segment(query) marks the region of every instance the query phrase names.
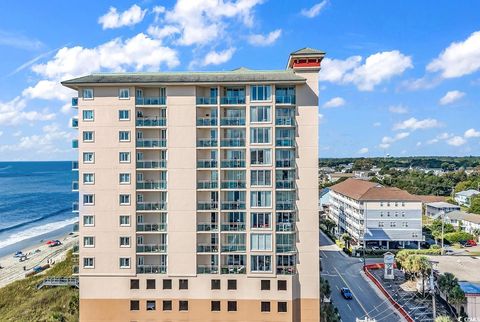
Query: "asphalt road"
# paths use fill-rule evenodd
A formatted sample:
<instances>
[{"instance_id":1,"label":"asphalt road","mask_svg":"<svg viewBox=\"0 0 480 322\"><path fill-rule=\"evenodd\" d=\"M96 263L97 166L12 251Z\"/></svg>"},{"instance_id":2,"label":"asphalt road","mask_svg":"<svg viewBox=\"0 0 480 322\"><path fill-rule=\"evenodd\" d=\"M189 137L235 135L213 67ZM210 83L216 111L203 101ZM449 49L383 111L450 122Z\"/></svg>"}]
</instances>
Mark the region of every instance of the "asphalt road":
<instances>
[{"instance_id":1,"label":"asphalt road","mask_svg":"<svg viewBox=\"0 0 480 322\"><path fill-rule=\"evenodd\" d=\"M338 309L343 322L355 322L357 318L363 318L368 317L377 321L375 322L398 322L402 320L396 311L390 304L387 299L380 294L374 288L375 286L366 280L361 272L363 264L362 260L357 258L351 258L344 255L335 244L333 244L321 231L320 236L320 253L322 269L321 275L324 279L328 280L332 290L332 302ZM353 299L349 300L344 299L340 293L341 287L347 287L352 291Z\"/></svg>"}]
</instances>

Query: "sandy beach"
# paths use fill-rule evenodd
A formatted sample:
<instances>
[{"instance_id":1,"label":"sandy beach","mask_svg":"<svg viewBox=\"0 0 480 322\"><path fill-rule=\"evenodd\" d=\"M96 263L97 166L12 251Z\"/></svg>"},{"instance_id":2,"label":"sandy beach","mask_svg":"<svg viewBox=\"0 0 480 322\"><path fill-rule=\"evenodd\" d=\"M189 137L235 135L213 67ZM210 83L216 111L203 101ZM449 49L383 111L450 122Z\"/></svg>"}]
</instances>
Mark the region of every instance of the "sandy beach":
<instances>
[{"instance_id":1,"label":"sandy beach","mask_svg":"<svg viewBox=\"0 0 480 322\"><path fill-rule=\"evenodd\" d=\"M52 238L46 239L40 243L20 250L25 254L27 254L28 259L22 262L20 262L19 258L14 257L14 252L8 255L0 258L0 266L2 267L0 270L0 288L14 281L24 278L26 273L30 271L35 267L44 265L48 263L55 263L61 261L65 258L67 251L72 248L74 244L78 242L78 234L69 234L68 233ZM62 245L54 247L49 247L46 242L51 239L57 239L61 241ZM25 265L26 270L23 269Z\"/></svg>"}]
</instances>

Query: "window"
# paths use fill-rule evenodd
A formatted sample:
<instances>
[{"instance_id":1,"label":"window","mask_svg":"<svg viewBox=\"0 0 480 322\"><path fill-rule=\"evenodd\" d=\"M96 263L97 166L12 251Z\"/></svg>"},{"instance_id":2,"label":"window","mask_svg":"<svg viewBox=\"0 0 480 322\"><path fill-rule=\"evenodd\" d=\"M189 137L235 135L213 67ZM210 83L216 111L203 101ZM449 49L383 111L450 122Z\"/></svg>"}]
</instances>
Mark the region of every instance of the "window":
<instances>
[{"instance_id":1,"label":"window","mask_svg":"<svg viewBox=\"0 0 480 322\"><path fill-rule=\"evenodd\" d=\"M94 226L94 216L92 215L84 215L83 218L83 225L86 226Z\"/></svg>"},{"instance_id":2,"label":"window","mask_svg":"<svg viewBox=\"0 0 480 322\"><path fill-rule=\"evenodd\" d=\"M129 99L130 95L129 94L129 89L127 88L121 88L123 89L119 89L119 99Z\"/></svg>"},{"instance_id":3,"label":"window","mask_svg":"<svg viewBox=\"0 0 480 322\"><path fill-rule=\"evenodd\" d=\"M138 300L131 300L130 303L130 310L133 311L138 311L140 305Z\"/></svg>"},{"instance_id":4,"label":"window","mask_svg":"<svg viewBox=\"0 0 480 322\"><path fill-rule=\"evenodd\" d=\"M252 86L250 87L251 91L251 98L250 96L251 101L267 101L271 100L271 86L269 85L255 85L257 86Z\"/></svg>"},{"instance_id":5,"label":"window","mask_svg":"<svg viewBox=\"0 0 480 322\"><path fill-rule=\"evenodd\" d=\"M250 131L250 143L266 144L271 143L271 128L251 128Z\"/></svg>"},{"instance_id":6,"label":"window","mask_svg":"<svg viewBox=\"0 0 480 322\"><path fill-rule=\"evenodd\" d=\"M88 236L84 236L83 239L83 246L89 248L94 247L94 237Z\"/></svg>"},{"instance_id":7,"label":"window","mask_svg":"<svg viewBox=\"0 0 480 322\"><path fill-rule=\"evenodd\" d=\"M211 289L214 290L220 290L221 286L221 283L219 279L212 279L211 282Z\"/></svg>"},{"instance_id":8,"label":"window","mask_svg":"<svg viewBox=\"0 0 480 322\"><path fill-rule=\"evenodd\" d=\"M188 280L186 279L180 279L179 282L179 289L182 290L187 290L188 288Z\"/></svg>"},{"instance_id":9,"label":"window","mask_svg":"<svg viewBox=\"0 0 480 322\"><path fill-rule=\"evenodd\" d=\"M94 258L92 257L86 257L84 258L83 259L83 267L86 268L94 268Z\"/></svg>"},{"instance_id":10,"label":"window","mask_svg":"<svg viewBox=\"0 0 480 322\"><path fill-rule=\"evenodd\" d=\"M130 131L119 131L119 141L122 142L129 142L130 140Z\"/></svg>"},{"instance_id":11,"label":"window","mask_svg":"<svg viewBox=\"0 0 480 322\"><path fill-rule=\"evenodd\" d=\"M407 226L408 228L408 222L402 222L402 227L406 228Z\"/></svg>"},{"instance_id":12,"label":"window","mask_svg":"<svg viewBox=\"0 0 480 322\"><path fill-rule=\"evenodd\" d=\"M251 164L254 165L270 165L271 163L271 150L269 149L251 149L250 155L251 157Z\"/></svg>"},{"instance_id":13,"label":"window","mask_svg":"<svg viewBox=\"0 0 480 322\"><path fill-rule=\"evenodd\" d=\"M156 280L154 279L147 279L146 284L146 288L149 289L155 289L156 287Z\"/></svg>"},{"instance_id":14,"label":"window","mask_svg":"<svg viewBox=\"0 0 480 322\"><path fill-rule=\"evenodd\" d=\"M261 302L261 312L270 312L270 302Z\"/></svg>"},{"instance_id":15,"label":"window","mask_svg":"<svg viewBox=\"0 0 480 322\"><path fill-rule=\"evenodd\" d=\"M164 300L163 303L163 311L171 311L172 309L172 301L170 300Z\"/></svg>"},{"instance_id":16,"label":"window","mask_svg":"<svg viewBox=\"0 0 480 322\"><path fill-rule=\"evenodd\" d=\"M270 186L271 184L271 170L251 170L251 186Z\"/></svg>"},{"instance_id":17,"label":"window","mask_svg":"<svg viewBox=\"0 0 480 322\"><path fill-rule=\"evenodd\" d=\"M251 216L251 222L252 228L261 229L270 228L271 222L271 213L252 213Z\"/></svg>"},{"instance_id":18,"label":"window","mask_svg":"<svg viewBox=\"0 0 480 322\"><path fill-rule=\"evenodd\" d=\"M94 132L92 131L83 131L83 142L93 142L94 140Z\"/></svg>"},{"instance_id":19,"label":"window","mask_svg":"<svg viewBox=\"0 0 480 322\"><path fill-rule=\"evenodd\" d=\"M229 312L233 312L237 311L237 301L228 301L228 305L227 308Z\"/></svg>"},{"instance_id":20,"label":"window","mask_svg":"<svg viewBox=\"0 0 480 322\"><path fill-rule=\"evenodd\" d=\"M237 280L228 280L227 285L227 289L230 290L236 290L237 288Z\"/></svg>"},{"instance_id":21,"label":"window","mask_svg":"<svg viewBox=\"0 0 480 322\"><path fill-rule=\"evenodd\" d=\"M271 251L272 249L272 238L271 234L251 234L251 250L254 251Z\"/></svg>"},{"instance_id":22,"label":"window","mask_svg":"<svg viewBox=\"0 0 480 322\"><path fill-rule=\"evenodd\" d=\"M119 238L120 242L120 247L130 247L130 237L121 237Z\"/></svg>"},{"instance_id":23,"label":"window","mask_svg":"<svg viewBox=\"0 0 480 322\"><path fill-rule=\"evenodd\" d=\"M85 121L93 121L94 119L94 111L92 110L83 110L82 114L84 122Z\"/></svg>"},{"instance_id":24,"label":"window","mask_svg":"<svg viewBox=\"0 0 480 322\"><path fill-rule=\"evenodd\" d=\"M119 198L120 202L120 205L130 205L130 195L128 194L120 194Z\"/></svg>"},{"instance_id":25,"label":"window","mask_svg":"<svg viewBox=\"0 0 480 322\"><path fill-rule=\"evenodd\" d=\"M396 227L396 222L390 222L390 227Z\"/></svg>"},{"instance_id":26,"label":"window","mask_svg":"<svg viewBox=\"0 0 480 322\"><path fill-rule=\"evenodd\" d=\"M130 268L130 258L126 257L121 257L119 260L120 264L120 268Z\"/></svg>"},{"instance_id":27,"label":"window","mask_svg":"<svg viewBox=\"0 0 480 322\"><path fill-rule=\"evenodd\" d=\"M381 227L379 228L384 227L384 222L378 222L378 227Z\"/></svg>"},{"instance_id":28,"label":"window","mask_svg":"<svg viewBox=\"0 0 480 322\"><path fill-rule=\"evenodd\" d=\"M94 205L94 195L92 194L87 194L83 195L83 205Z\"/></svg>"},{"instance_id":29,"label":"window","mask_svg":"<svg viewBox=\"0 0 480 322\"><path fill-rule=\"evenodd\" d=\"M283 313L287 312L287 302L278 302L277 306L277 310L279 313Z\"/></svg>"},{"instance_id":30,"label":"window","mask_svg":"<svg viewBox=\"0 0 480 322\"><path fill-rule=\"evenodd\" d=\"M188 301L182 300L180 301L179 302L179 311L188 311Z\"/></svg>"},{"instance_id":31,"label":"window","mask_svg":"<svg viewBox=\"0 0 480 322\"><path fill-rule=\"evenodd\" d=\"M146 303L146 310L149 311L156 310L156 302L153 300L147 300Z\"/></svg>"},{"instance_id":32,"label":"window","mask_svg":"<svg viewBox=\"0 0 480 322\"><path fill-rule=\"evenodd\" d=\"M86 184L94 184L94 174L92 173L84 173L83 176L83 183Z\"/></svg>"},{"instance_id":33,"label":"window","mask_svg":"<svg viewBox=\"0 0 480 322\"><path fill-rule=\"evenodd\" d=\"M83 162L86 163L94 163L94 153L92 152L84 152L83 155Z\"/></svg>"},{"instance_id":34,"label":"window","mask_svg":"<svg viewBox=\"0 0 480 322\"><path fill-rule=\"evenodd\" d=\"M131 279L130 282L130 289L139 289L139 280L137 279Z\"/></svg>"},{"instance_id":35,"label":"window","mask_svg":"<svg viewBox=\"0 0 480 322\"><path fill-rule=\"evenodd\" d=\"M130 226L130 216L128 215L120 215L120 226Z\"/></svg>"},{"instance_id":36,"label":"window","mask_svg":"<svg viewBox=\"0 0 480 322\"><path fill-rule=\"evenodd\" d=\"M261 280L261 290L270 290L270 280Z\"/></svg>"},{"instance_id":37,"label":"window","mask_svg":"<svg viewBox=\"0 0 480 322\"><path fill-rule=\"evenodd\" d=\"M130 161L130 152L120 152L119 155L119 159L120 163L129 163Z\"/></svg>"},{"instance_id":38,"label":"window","mask_svg":"<svg viewBox=\"0 0 480 322\"><path fill-rule=\"evenodd\" d=\"M287 290L287 281L285 280L278 280L277 283L277 290Z\"/></svg>"},{"instance_id":39,"label":"window","mask_svg":"<svg viewBox=\"0 0 480 322\"><path fill-rule=\"evenodd\" d=\"M130 118L130 111L128 110L120 110L119 113L119 120L121 121L125 120L129 120Z\"/></svg>"},{"instance_id":40,"label":"window","mask_svg":"<svg viewBox=\"0 0 480 322\"><path fill-rule=\"evenodd\" d=\"M211 301L211 311L216 312L220 311L221 309L221 302L219 301Z\"/></svg>"},{"instance_id":41,"label":"window","mask_svg":"<svg viewBox=\"0 0 480 322\"><path fill-rule=\"evenodd\" d=\"M164 279L163 282L163 287L164 291L166 289L172 289L172 280L170 279Z\"/></svg>"},{"instance_id":42,"label":"window","mask_svg":"<svg viewBox=\"0 0 480 322\"><path fill-rule=\"evenodd\" d=\"M252 272L267 272L271 271L271 256L265 255L252 255L251 258L251 268Z\"/></svg>"},{"instance_id":43,"label":"window","mask_svg":"<svg viewBox=\"0 0 480 322\"><path fill-rule=\"evenodd\" d=\"M120 173L119 176L119 183L122 184L130 184L130 173Z\"/></svg>"},{"instance_id":44,"label":"window","mask_svg":"<svg viewBox=\"0 0 480 322\"><path fill-rule=\"evenodd\" d=\"M271 191L252 191L251 194L250 198L251 203L251 207L271 207Z\"/></svg>"},{"instance_id":45,"label":"window","mask_svg":"<svg viewBox=\"0 0 480 322\"><path fill-rule=\"evenodd\" d=\"M271 107L269 106L252 106L250 110L250 118L252 123L265 122L271 122Z\"/></svg>"}]
</instances>

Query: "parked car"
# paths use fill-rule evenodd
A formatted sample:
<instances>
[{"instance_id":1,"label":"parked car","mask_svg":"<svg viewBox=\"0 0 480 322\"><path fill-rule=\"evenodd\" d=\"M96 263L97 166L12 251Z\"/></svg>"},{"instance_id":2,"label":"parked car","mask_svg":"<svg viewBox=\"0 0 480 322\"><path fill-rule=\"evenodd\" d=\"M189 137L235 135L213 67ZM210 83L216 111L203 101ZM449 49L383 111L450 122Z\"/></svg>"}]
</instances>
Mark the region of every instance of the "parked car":
<instances>
[{"instance_id":1,"label":"parked car","mask_svg":"<svg viewBox=\"0 0 480 322\"><path fill-rule=\"evenodd\" d=\"M473 246L477 246L477 242L476 244L475 240L467 240L465 244L466 247ZM470 246L467 246L468 245Z\"/></svg>"},{"instance_id":2,"label":"parked car","mask_svg":"<svg viewBox=\"0 0 480 322\"><path fill-rule=\"evenodd\" d=\"M349 288L345 287L342 287L340 291L342 295L345 299L353 299L353 296Z\"/></svg>"},{"instance_id":3,"label":"parked car","mask_svg":"<svg viewBox=\"0 0 480 322\"><path fill-rule=\"evenodd\" d=\"M445 249L444 252L445 255L454 255L455 252L451 249Z\"/></svg>"}]
</instances>

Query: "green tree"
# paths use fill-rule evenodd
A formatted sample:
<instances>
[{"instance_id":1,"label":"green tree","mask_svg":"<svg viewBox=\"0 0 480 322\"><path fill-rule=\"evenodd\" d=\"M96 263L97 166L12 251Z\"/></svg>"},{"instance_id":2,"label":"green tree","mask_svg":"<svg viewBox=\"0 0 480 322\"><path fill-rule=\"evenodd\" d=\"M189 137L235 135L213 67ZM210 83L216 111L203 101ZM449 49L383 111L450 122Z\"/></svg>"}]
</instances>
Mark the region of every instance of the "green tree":
<instances>
[{"instance_id":1,"label":"green tree","mask_svg":"<svg viewBox=\"0 0 480 322\"><path fill-rule=\"evenodd\" d=\"M349 249L350 247L350 242L352 239L352 237L347 233L345 233L341 235L341 240L344 241L345 245L345 248Z\"/></svg>"},{"instance_id":2,"label":"green tree","mask_svg":"<svg viewBox=\"0 0 480 322\"><path fill-rule=\"evenodd\" d=\"M449 302L449 298L450 292L454 287L458 286L458 279L451 273L447 273L440 275L437 282L440 290L446 297L446 301Z\"/></svg>"},{"instance_id":3,"label":"green tree","mask_svg":"<svg viewBox=\"0 0 480 322\"><path fill-rule=\"evenodd\" d=\"M450 290L449 295L449 303L451 303L453 305L458 305L462 304L465 300L465 295L463 291L459 285L457 284L454 288Z\"/></svg>"},{"instance_id":4,"label":"green tree","mask_svg":"<svg viewBox=\"0 0 480 322\"><path fill-rule=\"evenodd\" d=\"M450 317L446 316L438 316L435 320L435 322L453 322Z\"/></svg>"},{"instance_id":5,"label":"green tree","mask_svg":"<svg viewBox=\"0 0 480 322\"><path fill-rule=\"evenodd\" d=\"M468 210L470 213L479 214L480 214L480 195L478 195L476 196L471 198L470 206Z\"/></svg>"},{"instance_id":6,"label":"green tree","mask_svg":"<svg viewBox=\"0 0 480 322\"><path fill-rule=\"evenodd\" d=\"M457 231L455 232L451 232L444 235L445 240L449 243L452 244L458 243L462 241L465 241L470 240L474 238L472 234L462 231Z\"/></svg>"}]
</instances>

